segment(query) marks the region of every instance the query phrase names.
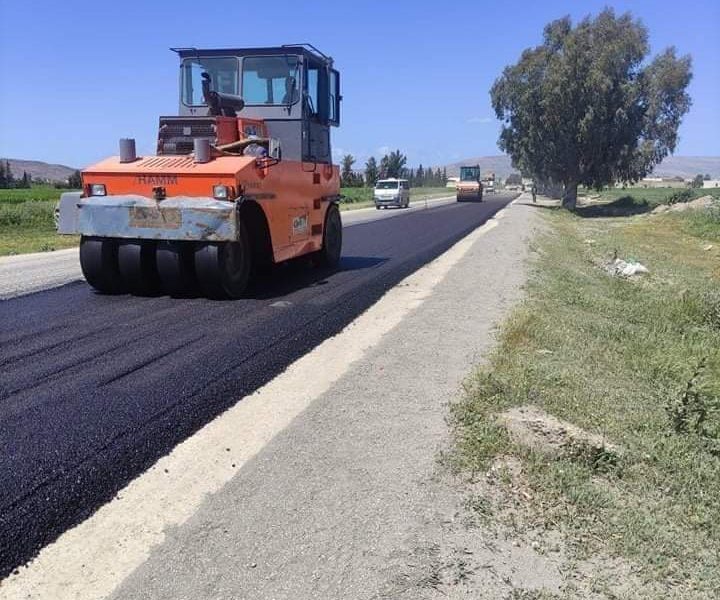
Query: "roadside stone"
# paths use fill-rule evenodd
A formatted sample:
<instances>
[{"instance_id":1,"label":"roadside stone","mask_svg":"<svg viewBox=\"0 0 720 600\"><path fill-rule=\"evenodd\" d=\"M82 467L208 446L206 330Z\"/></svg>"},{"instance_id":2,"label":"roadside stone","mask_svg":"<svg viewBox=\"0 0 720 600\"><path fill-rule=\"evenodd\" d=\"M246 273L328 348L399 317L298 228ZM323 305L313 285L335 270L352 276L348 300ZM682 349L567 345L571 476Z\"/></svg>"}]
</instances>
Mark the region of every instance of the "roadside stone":
<instances>
[{"instance_id":1,"label":"roadside stone","mask_svg":"<svg viewBox=\"0 0 720 600\"><path fill-rule=\"evenodd\" d=\"M545 454L553 456L582 456L592 460L602 457L611 461L622 453L619 447L607 441L603 436L585 431L573 424L559 419L532 405L528 405L509 409L498 416L498 420L515 442Z\"/></svg>"}]
</instances>

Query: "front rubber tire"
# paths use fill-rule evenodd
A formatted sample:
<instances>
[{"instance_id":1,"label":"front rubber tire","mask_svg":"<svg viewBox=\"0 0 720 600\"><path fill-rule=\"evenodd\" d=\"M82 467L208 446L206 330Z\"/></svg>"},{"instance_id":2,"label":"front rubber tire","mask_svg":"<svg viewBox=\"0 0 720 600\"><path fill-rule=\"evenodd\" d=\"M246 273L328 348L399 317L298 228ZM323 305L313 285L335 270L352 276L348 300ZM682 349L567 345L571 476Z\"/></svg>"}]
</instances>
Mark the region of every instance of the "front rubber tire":
<instances>
[{"instance_id":1,"label":"front rubber tire","mask_svg":"<svg viewBox=\"0 0 720 600\"><path fill-rule=\"evenodd\" d=\"M118 244L116 239L90 236L82 236L79 249L81 270L88 283L97 291L104 294L118 294L124 291L123 281L118 266Z\"/></svg>"},{"instance_id":2,"label":"front rubber tire","mask_svg":"<svg viewBox=\"0 0 720 600\"><path fill-rule=\"evenodd\" d=\"M193 243L178 241L160 241L156 250L156 264L162 290L169 295L175 297L181 297L193 294L197 285L194 269L193 256Z\"/></svg>"},{"instance_id":3,"label":"front rubber tire","mask_svg":"<svg viewBox=\"0 0 720 600\"><path fill-rule=\"evenodd\" d=\"M323 228L323 236L322 247L316 254L319 263L323 266L335 268L339 265L342 252L342 223L338 207L334 203L328 207Z\"/></svg>"},{"instance_id":4,"label":"front rubber tire","mask_svg":"<svg viewBox=\"0 0 720 600\"><path fill-rule=\"evenodd\" d=\"M140 295L154 295L160 291L160 282L156 262L156 250L157 246L154 241L142 240L123 240L118 243L118 266L123 281L130 293Z\"/></svg>"},{"instance_id":5,"label":"front rubber tire","mask_svg":"<svg viewBox=\"0 0 720 600\"><path fill-rule=\"evenodd\" d=\"M240 239L236 242L211 242L199 244L195 249L194 258L195 270L200 287L204 294L211 298L218 299L236 299L242 297L248 285L252 268L252 256L247 234L241 223L240 232Z\"/></svg>"}]
</instances>

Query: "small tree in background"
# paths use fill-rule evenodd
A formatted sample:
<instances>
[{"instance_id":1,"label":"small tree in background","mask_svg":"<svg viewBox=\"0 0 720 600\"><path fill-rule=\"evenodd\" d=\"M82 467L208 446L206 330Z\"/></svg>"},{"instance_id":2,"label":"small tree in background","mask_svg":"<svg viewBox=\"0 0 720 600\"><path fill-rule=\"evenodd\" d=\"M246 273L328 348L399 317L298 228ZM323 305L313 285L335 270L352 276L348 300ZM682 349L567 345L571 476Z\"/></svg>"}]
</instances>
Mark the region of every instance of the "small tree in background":
<instances>
[{"instance_id":1,"label":"small tree in background","mask_svg":"<svg viewBox=\"0 0 720 600\"><path fill-rule=\"evenodd\" d=\"M344 187L350 187L351 181L353 174L352 167L355 162L355 158L350 154L347 154L342 157L341 162L341 185Z\"/></svg>"},{"instance_id":2,"label":"small tree in background","mask_svg":"<svg viewBox=\"0 0 720 600\"><path fill-rule=\"evenodd\" d=\"M423 167L421 163L417 169L415 176L415 180L416 180L414 184L416 186L424 186L425 182L425 171Z\"/></svg>"},{"instance_id":3,"label":"small tree in background","mask_svg":"<svg viewBox=\"0 0 720 600\"><path fill-rule=\"evenodd\" d=\"M11 188L15 187L15 180L8 160L5 161L4 177L5 183L4 188Z\"/></svg>"},{"instance_id":4,"label":"small tree in background","mask_svg":"<svg viewBox=\"0 0 720 600\"><path fill-rule=\"evenodd\" d=\"M68 179L68 187L71 189L82 189L82 179L81 174L79 170L75 170L73 174L72 173Z\"/></svg>"},{"instance_id":5,"label":"small tree in background","mask_svg":"<svg viewBox=\"0 0 720 600\"><path fill-rule=\"evenodd\" d=\"M374 157L370 157L367 161L365 165L365 185L369 187L373 187L378 179L378 168L376 160Z\"/></svg>"},{"instance_id":6,"label":"small tree in background","mask_svg":"<svg viewBox=\"0 0 720 600\"><path fill-rule=\"evenodd\" d=\"M702 174L697 174L694 178L691 184L692 189L693 188L702 188L703 184L704 178Z\"/></svg>"},{"instance_id":7,"label":"small tree in background","mask_svg":"<svg viewBox=\"0 0 720 600\"><path fill-rule=\"evenodd\" d=\"M402 178L405 172L405 166L408 158L398 150L392 152L383 159L387 158L387 172L385 177L392 178Z\"/></svg>"},{"instance_id":8,"label":"small tree in background","mask_svg":"<svg viewBox=\"0 0 720 600\"><path fill-rule=\"evenodd\" d=\"M648 33L645 26L628 13L617 17L612 9L605 9L596 18L587 17L573 27L569 17L553 21L545 27L543 45L524 50L517 64L507 67L491 88L491 100L497 117L503 121L498 147L510 154L514 166L537 180L562 182L564 188L563 205L574 210L578 185L598 188L619 181L635 182L641 178L676 148L678 126L692 103L686 91L691 78L691 60L689 56L677 57L675 48L669 48L648 63Z\"/></svg>"},{"instance_id":9,"label":"small tree in background","mask_svg":"<svg viewBox=\"0 0 720 600\"><path fill-rule=\"evenodd\" d=\"M379 178L384 179L388 177L389 163L389 159L388 155L384 155L381 159L380 163L379 172Z\"/></svg>"}]
</instances>

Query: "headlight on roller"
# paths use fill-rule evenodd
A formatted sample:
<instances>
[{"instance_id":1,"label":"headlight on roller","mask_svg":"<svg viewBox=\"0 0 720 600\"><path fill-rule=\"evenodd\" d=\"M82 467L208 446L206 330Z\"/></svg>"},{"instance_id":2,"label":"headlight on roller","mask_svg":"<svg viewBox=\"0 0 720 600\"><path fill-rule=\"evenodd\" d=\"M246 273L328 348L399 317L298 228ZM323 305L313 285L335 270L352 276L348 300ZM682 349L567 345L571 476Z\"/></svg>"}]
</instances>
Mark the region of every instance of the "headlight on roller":
<instances>
[{"instance_id":1,"label":"headlight on roller","mask_svg":"<svg viewBox=\"0 0 720 600\"><path fill-rule=\"evenodd\" d=\"M220 200L228 200L230 196L230 190L228 186L222 185L214 185L213 188L213 198Z\"/></svg>"},{"instance_id":2,"label":"headlight on roller","mask_svg":"<svg viewBox=\"0 0 720 600\"><path fill-rule=\"evenodd\" d=\"M90 196L106 196L106 186L103 184L90 184Z\"/></svg>"}]
</instances>

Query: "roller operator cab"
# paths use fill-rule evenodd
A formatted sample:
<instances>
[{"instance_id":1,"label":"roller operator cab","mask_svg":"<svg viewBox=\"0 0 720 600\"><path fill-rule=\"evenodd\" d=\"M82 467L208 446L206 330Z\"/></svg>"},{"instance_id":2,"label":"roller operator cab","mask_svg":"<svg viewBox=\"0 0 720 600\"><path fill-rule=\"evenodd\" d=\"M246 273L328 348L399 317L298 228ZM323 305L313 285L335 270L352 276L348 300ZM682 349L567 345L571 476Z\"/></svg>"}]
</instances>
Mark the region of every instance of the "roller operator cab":
<instances>
[{"instance_id":1,"label":"roller operator cab","mask_svg":"<svg viewBox=\"0 0 720 600\"><path fill-rule=\"evenodd\" d=\"M480 166L460 166L460 176L456 186L456 199L458 202L471 200L482 201L483 195L483 185L481 181L480 170Z\"/></svg>"},{"instance_id":2,"label":"roller operator cab","mask_svg":"<svg viewBox=\"0 0 720 600\"><path fill-rule=\"evenodd\" d=\"M197 291L214 298L240 297L257 268L310 254L317 263L335 267L339 263L342 244L342 226L338 207L340 184L338 167L331 160L330 128L340 123L340 78L331 58L307 44L267 48L202 50L193 48L172 49L179 55L179 115L159 117L156 155L136 156L134 139L120 140L120 153L83 170L83 192L62 194L58 214L58 232L81 235L80 262L87 281L100 292L184 295Z\"/></svg>"}]
</instances>

